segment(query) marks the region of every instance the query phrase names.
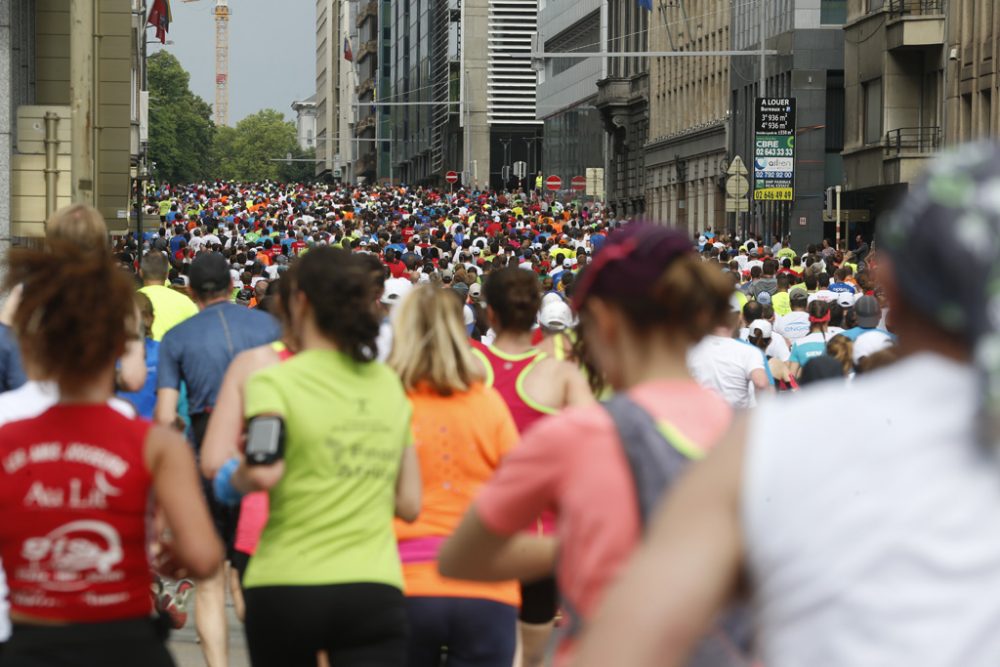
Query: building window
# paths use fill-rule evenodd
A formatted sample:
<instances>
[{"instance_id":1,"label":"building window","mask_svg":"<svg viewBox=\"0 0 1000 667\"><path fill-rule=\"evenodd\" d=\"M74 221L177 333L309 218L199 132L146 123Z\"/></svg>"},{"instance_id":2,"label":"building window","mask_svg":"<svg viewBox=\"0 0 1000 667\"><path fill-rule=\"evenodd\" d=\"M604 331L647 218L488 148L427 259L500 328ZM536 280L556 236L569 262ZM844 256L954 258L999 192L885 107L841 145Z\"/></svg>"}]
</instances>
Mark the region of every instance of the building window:
<instances>
[{"instance_id":1,"label":"building window","mask_svg":"<svg viewBox=\"0 0 1000 667\"><path fill-rule=\"evenodd\" d=\"M884 6L885 0L867 0L867 8L866 13L870 13L882 10Z\"/></svg>"},{"instance_id":2,"label":"building window","mask_svg":"<svg viewBox=\"0 0 1000 667\"><path fill-rule=\"evenodd\" d=\"M874 79L862 84L863 88L864 120L864 143L868 145L877 144L882 141L883 130L882 85L882 79Z\"/></svg>"},{"instance_id":3,"label":"building window","mask_svg":"<svg viewBox=\"0 0 1000 667\"><path fill-rule=\"evenodd\" d=\"M846 22L847 14L847 0L821 0L820 7L820 22L825 25L836 24L842 24Z\"/></svg>"}]
</instances>

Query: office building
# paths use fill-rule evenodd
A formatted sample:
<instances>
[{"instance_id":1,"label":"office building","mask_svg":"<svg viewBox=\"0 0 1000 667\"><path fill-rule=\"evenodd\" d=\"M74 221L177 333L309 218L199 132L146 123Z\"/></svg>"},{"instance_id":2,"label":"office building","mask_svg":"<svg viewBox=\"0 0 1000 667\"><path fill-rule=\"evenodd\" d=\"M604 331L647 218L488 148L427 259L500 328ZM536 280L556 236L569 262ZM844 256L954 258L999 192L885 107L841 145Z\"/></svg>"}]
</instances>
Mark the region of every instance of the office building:
<instances>
[{"instance_id":1,"label":"office building","mask_svg":"<svg viewBox=\"0 0 1000 667\"><path fill-rule=\"evenodd\" d=\"M292 103L291 107L296 114L296 125L298 142L300 149L305 150L314 149L316 146L316 128L317 116L315 94L304 100L298 100Z\"/></svg>"},{"instance_id":2,"label":"office building","mask_svg":"<svg viewBox=\"0 0 1000 667\"><path fill-rule=\"evenodd\" d=\"M645 147L649 134L649 90L648 57L613 57L608 60L606 74L598 83L598 91L595 105L599 110L606 133L608 164L606 179L607 204L619 216L642 214L646 210ZM612 52L639 52L648 50L648 30L651 12L641 7L636 0L605 0L607 5L608 26L606 50Z\"/></svg>"},{"instance_id":3,"label":"office building","mask_svg":"<svg viewBox=\"0 0 1000 667\"><path fill-rule=\"evenodd\" d=\"M107 0L100 2L43 2L39 0L1 0L0 5L0 244L44 235L44 222L50 213L72 201L90 203L100 210L113 233L125 233L131 210L131 180L140 167L138 159L144 139L143 99L140 93L142 41L146 38L144 4L139 0Z\"/></svg>"},{"instance_id":4,"label":"office building","mask_svg":"<svg viewBox=\"0 0 1000 667\"><path fill-rule=\"evenodd\" d=\"M339 0L316 0L316 133L317 153L316 172L318 176L333 178L342 176L342 147L340 142L341 64L343 57L343 42L340 23L341 7Z\"/></svg>"},{"instance_id":5,"label":"office building","mask_svg":"<svg viewBox=\"0 0 1000 667\"><path fill-rule=\"evenodd\" d=\"M844 158L845 175L842 205L851 230L868 231L893 205L941 145L944 112L945 16L941 0L922 0L918 2L877 2L873 0L850 0L845 31L846 116ZM984 114L979 105L983 99L990 99L991 79L987 81L985 96L980 94L978 73L983 69L978 57L982 45L972 39L953 49L957 57L952 61L954 116L952 139L970 138L989 128L989 103ZM985 7L991 3L954 1L960 17L965 7ZM959 44L967 26L953 25L954 43ZM968 113L964 117L960 110L968 99ZM986 126L977 125L985 118Z\"/></svg>"},{"instance_id":6,"label":"office building","mask_svg":"<svg viewBox=\"0 0 1000 667\"><path fill-rule=\"evenodd\" d=\"M727 129L730 92L729 59L721 56L652 58L649 67L649 140L645 150L647 214L653 219L686 228L693 234L711 229L722 229L725 223L725 201L724 178L728 162ZM657 2L649 21L649 46L651 51L724 51L730 49L730 2L726 0L678 0L672 3Z\"/></svg>"},{"instance_id":7,"label":"office building","mask_svg":"<svg viewBox=\"0 0 1000 667\"><path fill-rule=\"evenodd\" d=\"M377 123L379 118L376 107L372 104L376 97L379 80L379 0L368 0L360 4L354 24L357 30L357 49L354 55L354 67L357 82L356 95L357 106L355 112L356 122L353 132L354 137L358 139L354 148L354 175L359 178L364 178L366 182L373 182L377 177L377 148L375 140L378 133Z\"/></svg>"},{"instance_id":8,"label":"office building","mask_svg":"<svg viewBox=\"0 0 1000 667\"><path fill-rule=\"evenodd\" d=\"M537 31L537 0L392 0L388 22L391 38L391 83L387 88L391 122L387 129L394 180L412 184L443 185L447 171L461 172L466 187L499 187L505 163L523 159L537 165L542 123L536 117L537 80L530 58L531 35Z\"/></svg>"},{"instance_id":9,"label":"office building","mask_svg":"<svg viewBox=\"0 0 1000 667\"><path fill-rule=\"evenodd\" d=\"M746 221L749 229L770 238L790 234L795 248L820 241L832 228L824 229L823 196L826 187L840 184L844 178L841 151L844 147L844 24L847 13L847 0L761 0L733 3L730 28L733 48L737 50L759 49L762 41L766 49L778 51L764 59L765 90L759 89L760 59L753 55L733 57L730 64L731 93L730 156L740 155L753 173L755 97L794 98L796 106L794 201L752 202L752 213Z\"/></svg>"},{"instance_id":10,"label":"office building","mask_svg":"<svg viewBox=\"0 0 1000 667\"><path fill-rule=\"evenodd\" d=\"M607 76L607 63L603 58L585 59L546 59L538 87L538 115L544 122L542 161L541 169L545 175L558 175L567 185L574 176L585 176L587 168L606 168L606 139L601 114L595 106L598 82ZM602 11L603 0L547 0L539 5L539 42L547 52L595 52L601 50L608 20ZM528 169L535 172L536 166L529 163Z\"/></svg>"}]
</instances>

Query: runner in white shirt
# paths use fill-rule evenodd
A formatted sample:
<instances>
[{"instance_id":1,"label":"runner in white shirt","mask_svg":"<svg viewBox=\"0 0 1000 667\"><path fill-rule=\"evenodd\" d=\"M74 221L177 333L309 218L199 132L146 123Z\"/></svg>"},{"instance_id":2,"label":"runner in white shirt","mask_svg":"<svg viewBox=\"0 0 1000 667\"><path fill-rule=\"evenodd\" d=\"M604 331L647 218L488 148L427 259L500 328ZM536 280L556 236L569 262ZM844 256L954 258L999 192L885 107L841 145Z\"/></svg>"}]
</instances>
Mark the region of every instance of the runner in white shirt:
<instances>
[{"instance_id":1,"label":"runner in white shirt","mask_svg":"<svg viewBox=\"0 0 1000 667\"><path fill-rule=\"evenodd\" d=\"M718 393L734 408L747 408L755 405L755 393L769 391L770 383L764 367L764 356L760 350L748 344L732 338L730 330L721 327L714 335L708 336L688 352L688 367L692 375L699 384Z\"/></svg>"}]
</instances>

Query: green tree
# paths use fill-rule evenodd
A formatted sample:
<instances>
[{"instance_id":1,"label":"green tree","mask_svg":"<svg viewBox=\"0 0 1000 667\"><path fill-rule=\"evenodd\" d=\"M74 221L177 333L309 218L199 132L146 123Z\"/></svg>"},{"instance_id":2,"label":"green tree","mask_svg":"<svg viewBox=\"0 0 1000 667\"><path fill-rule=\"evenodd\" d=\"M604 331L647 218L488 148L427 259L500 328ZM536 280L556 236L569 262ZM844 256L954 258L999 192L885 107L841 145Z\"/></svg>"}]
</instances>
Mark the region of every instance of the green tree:
<instances>
[{"instance_id":1,"label":"green tree","mask_svg":"<svg viewBox=\"0 0 1000 667\"><path fill-rule=\"evenodd\" d=\"M156 164L157 179L175 183L193 182L212 177L213 150L215 145L215 127L211 119L211 106L190 91L190 76L173 55L165 51L159 51L147 59L148 82L150 95L148 158Z\"/></svg>"},{"instance_id":2,"label":"green tree","mask_svg":"<svg viewBox=\"0 0 1000 667\"><path fill-rule=\"evenodd\" d=\"M282 180L287 165L275 160L292 153L293 157L299 152L295 125L285 120L281 113L272 109L264 109L243 119L237 123L234 134L225 133L217 136L216 152L219 174L245 181Z\"/></svg>"}]
</instances>

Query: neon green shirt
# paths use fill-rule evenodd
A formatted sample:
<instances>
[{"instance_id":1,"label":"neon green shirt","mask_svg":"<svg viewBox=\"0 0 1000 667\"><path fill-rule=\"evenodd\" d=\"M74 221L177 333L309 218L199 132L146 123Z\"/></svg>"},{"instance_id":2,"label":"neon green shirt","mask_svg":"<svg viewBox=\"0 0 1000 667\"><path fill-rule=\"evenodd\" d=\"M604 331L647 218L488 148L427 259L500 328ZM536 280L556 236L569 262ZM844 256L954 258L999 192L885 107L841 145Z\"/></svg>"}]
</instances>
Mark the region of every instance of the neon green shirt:
<instances>
[{"instance_id":1,"label":"neon green shirt","mask_svg":"<svg viewBox=\"0 0 1000 667\"><path fill-rule=\"evenodd\" d=\"M772 306L774 311L777 316L785 316L791 312L790 299L788 292L777 292L772 295Z\"/></svg>"},{"instance_id":2,"label":"neon green shirt","mask_svg":"<svg viewBox=\"0 0 1000 667\"><path fill-rule=\"evenodd\" d=\"M159 216L165 216L169 213L171 206L170 200L162 200L158 202Z\"/></svg>"},{"instance_id":3,"label":"neon green shirt","mask_svg":"<svg viewBox=\"0 0 1000 667\"><path fill-rule=\"evenodd\" d=\"M285 475L270 492L270 517L245 577L246 588L276 585L323 585L349 583L381 583L403 589L401 567L393 527L396 482L403 452L412 442L410 425L412 409L397 376L383 363L358 363L338 351L312 350L251 376L246 389L246 417L275 413L285 418Z\"/></svg>"},{"instance_id":4,"label":"neon green shirt","mask_svg":"<svg viewBox=\"0 0 1000 667\"><path fill-rule=\"evenodd\" d=\"M168 287L161 285L144 286L139 291L148 297L153 306L154 320L151 329L151 336L154 341L161 341L166 332L175 326L198 313L198 307L190 298Z\"/></svg>"}]
</instances>

